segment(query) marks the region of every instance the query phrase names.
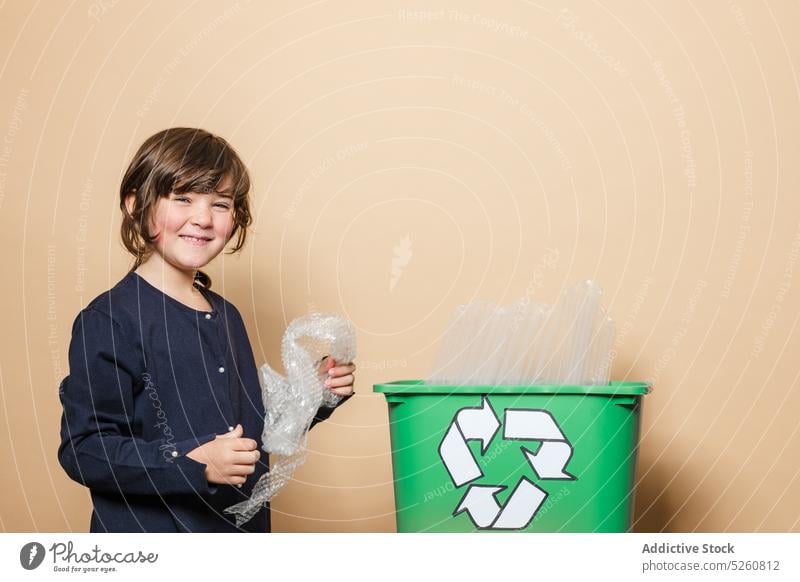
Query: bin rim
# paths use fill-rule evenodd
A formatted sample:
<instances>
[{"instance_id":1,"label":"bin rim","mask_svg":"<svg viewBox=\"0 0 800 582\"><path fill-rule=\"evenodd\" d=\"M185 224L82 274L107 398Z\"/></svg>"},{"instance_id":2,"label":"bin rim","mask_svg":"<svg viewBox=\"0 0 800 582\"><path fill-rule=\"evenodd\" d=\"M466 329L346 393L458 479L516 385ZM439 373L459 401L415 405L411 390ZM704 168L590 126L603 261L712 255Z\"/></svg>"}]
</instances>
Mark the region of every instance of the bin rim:
<instances>
[{"instance_id":1,"label":"bin rim","mask_svg":"<svg viewBox=\"0 0 800 582\"><path fill-rule=\"evenodd\" d=\"M423 380L400 380L377 384L373 385L373 391L379 393L404 395L446 394L450 395L465 394L572 394L616 396L646 395L652 391L652 386L649 382L626 381L613 381L606 385L556 385L550 384L528 385L450 385L428 384Z\"/></svg>"}]
</instances>

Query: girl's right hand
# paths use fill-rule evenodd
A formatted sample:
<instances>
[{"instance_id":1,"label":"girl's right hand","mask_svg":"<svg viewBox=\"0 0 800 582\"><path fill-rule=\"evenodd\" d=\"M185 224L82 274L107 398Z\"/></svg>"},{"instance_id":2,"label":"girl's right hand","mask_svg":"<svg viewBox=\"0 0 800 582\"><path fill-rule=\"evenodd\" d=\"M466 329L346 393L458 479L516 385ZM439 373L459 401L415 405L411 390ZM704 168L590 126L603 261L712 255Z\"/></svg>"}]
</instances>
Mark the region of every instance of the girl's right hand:
<instances>
[{"instance_id":1,"label":"girl's right hand","mask_svg":"<svg viewBox=\"0 0 800 582\"><path fill-rule=\"evenodd\" d=\"M228 484L240 486L245 483L247 476L255 472L255 463L260 457L256 441L248 438L242 438L243 432L243 427L239 423L233 431L223 435L219 435L213 440L188 452L186 456L198 462L206 465L205 474L207 482L217 484Z\"/></svg>"}]
</instances>

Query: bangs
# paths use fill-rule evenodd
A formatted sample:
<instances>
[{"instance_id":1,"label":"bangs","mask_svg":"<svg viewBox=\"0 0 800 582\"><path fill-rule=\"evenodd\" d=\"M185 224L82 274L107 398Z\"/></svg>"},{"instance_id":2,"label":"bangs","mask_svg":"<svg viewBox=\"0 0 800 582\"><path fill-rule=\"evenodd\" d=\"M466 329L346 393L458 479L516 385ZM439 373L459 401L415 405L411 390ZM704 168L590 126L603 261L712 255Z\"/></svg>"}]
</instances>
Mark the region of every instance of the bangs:
<instances>
[{"instance_id":1,"label":"bangs","mask_svg":"<svg viewBox=\"0 0 800 582\"><path fill-rule=\"evenodd\" d=\"M221 139L201 139L192 142L183 154L179 167L170 181L170 190L179 193L195 192L202 193L222 192L220 189L227 177L230 181L223 193L229 194L236 200L247 195L250 187L248 173L233 150Z\"/></svg>"}]
</instances>

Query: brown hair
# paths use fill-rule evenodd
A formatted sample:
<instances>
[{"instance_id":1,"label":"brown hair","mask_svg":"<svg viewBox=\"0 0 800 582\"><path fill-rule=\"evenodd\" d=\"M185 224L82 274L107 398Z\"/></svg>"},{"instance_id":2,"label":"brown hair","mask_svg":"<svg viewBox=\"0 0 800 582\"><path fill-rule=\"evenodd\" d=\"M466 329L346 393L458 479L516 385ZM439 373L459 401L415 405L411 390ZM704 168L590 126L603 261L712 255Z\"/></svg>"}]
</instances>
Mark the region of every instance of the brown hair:
<instances>
[{"instance_id":1,"label":"brown hair","mask_svg":"<svg viewBox=\"0 0 800 582\"><path fill-rule=\"evenodd\" d=\"M249 202L250 178L246 167L232 147L223 139L204 130L193 128L170 128L153 135L142 144L131 162L122 180L120 191L120 207L123 213L121 235L124 246L136 259L130 271L134 271L151 255L153 239L148 227L152 210L160 197L168 197L170 193L203 192L214 192L226 177L230 178L232 187L234 224L230 239L236 238L235 246L228 253L236 253L245 244L247 229L252 221ZM194 279L208 289L211 285L210 276L199 270ZM128 211L125 198L135 193L132 211Z\"/></svg>"}]
</instances>

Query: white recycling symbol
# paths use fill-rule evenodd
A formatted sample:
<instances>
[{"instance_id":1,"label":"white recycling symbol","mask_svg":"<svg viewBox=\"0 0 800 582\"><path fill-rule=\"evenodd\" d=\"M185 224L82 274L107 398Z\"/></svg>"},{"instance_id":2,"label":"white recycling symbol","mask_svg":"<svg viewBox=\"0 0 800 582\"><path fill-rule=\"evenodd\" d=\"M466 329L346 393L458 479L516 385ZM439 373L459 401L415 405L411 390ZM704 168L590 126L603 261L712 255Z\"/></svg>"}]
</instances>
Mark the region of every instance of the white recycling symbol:
<instances>
[{"instance_id":1,"label":"white recycling symbol","mask_svg":"<svg viewBox=\"0 0 800 582\"><path fill-rule=\"evenodd\" d=\"M453 515L466 512L476 527L483 529L516 530L526 528L548 496L546 492L524 476L520 479L503 506L496 499L496 494L507 488L503 485L479 485L472 482L484 476L466 442L470 440L481 440L481 455L485 454L490 443L500 427L500 421L485 395L481 407L466 407L457 411L439 447L439 454L456 488L470 483ZM566 466L573 454L573 448L549 411L537 409L506 409L503 439L515 441L534 441L542 443L535 453L521 445L521 451L540 480L577 480L574 476L566 472Z\"/></svg>"}]
</instances>

